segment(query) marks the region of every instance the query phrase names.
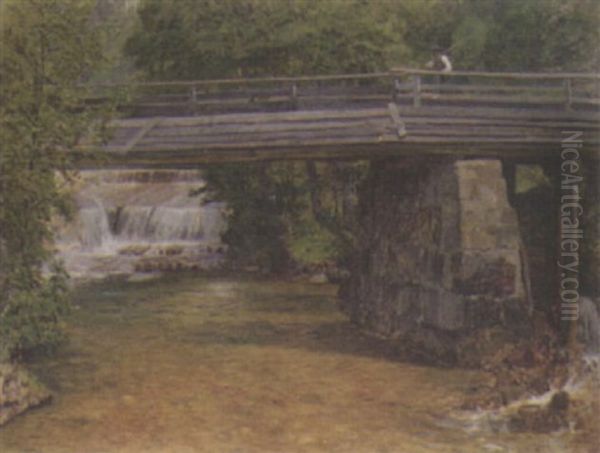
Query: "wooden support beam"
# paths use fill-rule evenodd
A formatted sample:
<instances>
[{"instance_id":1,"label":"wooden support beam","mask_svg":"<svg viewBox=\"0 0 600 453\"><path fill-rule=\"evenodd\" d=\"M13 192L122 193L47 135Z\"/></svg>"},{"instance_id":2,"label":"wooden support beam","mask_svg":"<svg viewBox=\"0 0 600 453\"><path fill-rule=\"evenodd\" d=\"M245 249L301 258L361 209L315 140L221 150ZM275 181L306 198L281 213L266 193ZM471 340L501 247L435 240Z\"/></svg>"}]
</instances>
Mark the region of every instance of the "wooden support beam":
<instances>
[{"instance_id":1,"label":"wooden support beam","mask_svg":"<svg viewBox=\"0 0 600 453\"><path fill-rule=\"evenodd\" d=\"M139 129L139 131L118 151L124 152L128 152L132 150L135 146L144 136L146 134L155 126L161 122L161 118L153 118L152 121L149 121Z\"/></svg>"},{"instance_id":2,"label":"wooden support beam","mask_svg":"<svg viewBox=\"0 0 600 453\"><path fill-rule=\"evenodd\" d=\"M416 109L417 108L421 107L421 78L418 74L413 77L413 84L414 82L413 91L413 105Z\"/></svg>"}]
</instances>

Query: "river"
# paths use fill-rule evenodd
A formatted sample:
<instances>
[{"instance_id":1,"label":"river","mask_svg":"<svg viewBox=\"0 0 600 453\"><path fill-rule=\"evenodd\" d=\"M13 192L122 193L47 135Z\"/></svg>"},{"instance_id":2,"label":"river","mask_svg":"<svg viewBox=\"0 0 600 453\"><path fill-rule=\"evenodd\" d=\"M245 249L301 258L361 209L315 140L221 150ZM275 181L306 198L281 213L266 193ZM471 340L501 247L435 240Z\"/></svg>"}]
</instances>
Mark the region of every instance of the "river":
<instances>
[{"instance_id":1,"label":"river","mask_svg":"<svg viewBox=\"0 0 600 453\"><path fill-rule=\"evenodd\" d=\"M481 428L463 422L468 418L459 409L462 399L485 378L475 371L423 366L403 361L390 344L362 334L336 308L336 289L333 285L286 282L246 277L202 277L186 274L173 274L158 280L131 282L106 281L84 285L75 291L75 307L66 324L70 340L53 358L36 359L30 366L54 393L54 402L17 418L0 430L0 451L7 452L369 452L537 452L590 451L578 446L570 433L540 434L517 434Z\"/></svg>"}]
</instances>

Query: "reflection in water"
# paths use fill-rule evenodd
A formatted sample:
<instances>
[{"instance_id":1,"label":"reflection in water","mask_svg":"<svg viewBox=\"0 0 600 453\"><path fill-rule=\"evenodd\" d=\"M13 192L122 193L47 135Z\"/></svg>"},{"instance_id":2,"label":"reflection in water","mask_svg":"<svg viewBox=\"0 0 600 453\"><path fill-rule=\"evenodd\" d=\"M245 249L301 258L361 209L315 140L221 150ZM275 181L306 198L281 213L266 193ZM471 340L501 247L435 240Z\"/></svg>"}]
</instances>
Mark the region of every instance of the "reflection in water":
<instances>
[{"instance_id":1,"label":"reflection in water","mask_svg":"<svg viewBox=\"0 0 600 453\"><path fill-rule=\"evenodd\" d=\"M80 289L75 297L80 309L75 310L69 325L71 341L56 357L34 364L56 396L52 404L19 417L0 431L0 452L42 451L47 452L382 452L450 452L521 451L534 452L571 451L565 446L572 441L569 433L546 435L517 434L464 429L452 420L466 393L483 379L478 372L427 367L402 362L390 345L362 334L348 323L335 307L335 290L333 286L236 279L206 279L174 275L167 280L122 284L97 283Z\"/></svg>"}]
</instances>

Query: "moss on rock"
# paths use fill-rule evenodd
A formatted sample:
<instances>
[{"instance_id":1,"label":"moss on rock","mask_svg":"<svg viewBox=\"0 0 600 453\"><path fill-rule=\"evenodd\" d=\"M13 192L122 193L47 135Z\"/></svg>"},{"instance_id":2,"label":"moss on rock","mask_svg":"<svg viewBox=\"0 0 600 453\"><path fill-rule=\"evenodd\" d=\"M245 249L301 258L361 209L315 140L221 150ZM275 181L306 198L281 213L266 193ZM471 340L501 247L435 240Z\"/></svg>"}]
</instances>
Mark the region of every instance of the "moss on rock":
<instances>
[{"instance_id":1,"label":"moss on rock","mask_svg":"<svg viewBox=\"0 0 600 453\"><path fill-rule=\"evenodd\" d=\"M0 366L0 427L16 416L30 408L38 406L50 400L51 395L47 388L42 384L32 375L19 365L7 363L2 363Z\"/></svg>"}]
</instances>

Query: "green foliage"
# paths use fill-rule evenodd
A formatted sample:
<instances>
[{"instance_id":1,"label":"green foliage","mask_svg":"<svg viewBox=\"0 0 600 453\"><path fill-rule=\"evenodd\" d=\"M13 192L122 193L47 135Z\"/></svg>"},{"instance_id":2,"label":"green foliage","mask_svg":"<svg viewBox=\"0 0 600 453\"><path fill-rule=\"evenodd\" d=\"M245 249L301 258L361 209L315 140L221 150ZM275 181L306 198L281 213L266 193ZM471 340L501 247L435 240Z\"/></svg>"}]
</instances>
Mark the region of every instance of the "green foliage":
<instances>
[{"instance_id":1,"label":"green foliage","mask_svg":"<svg viewBox=\"0 0 600 453\"><path fill-rule=\"evenodd\" d=\"M316 165L316 181L311 181L304 162L282 162L278 163L248 163L209 167L205 172L207 186L208 200L218 199L226 201L229 209L227 218L228 228L222 239L229 245L228 252L230 261L238 266L255 266L270 272L285 272L295 264L312 264L343 259L352 243L352 232L354 228L352 211L357 201L354 189L365 174L365 164L340 164L322 163Z\"/></svg>"},{"instance_id":2,"label":"green foliage","mask_svg":"<svg viewBox=\"0 0 600 453\"><path fill-rule=\"evenodd\" d=\"M437 33L439 44L449 49L453 56L456 67L462 69L479 69L501 71L567 71L578 72L597 70L600 66L600 52L597 45L600 38L600 3L595 0L464 0L457 2L434 2L438 11L433 13L437 18L445 10L448 18L441 20ZM435 28L435 19L430 21L429 26Z\"/></svg>"},{"instance_id":3,"label":"green foliage","mask_svg":"<svg viewBox=\"0 0 600 453\"><path fill-rule=\"evenodd\" d=\"M338 237L329 230L325 228L311 218L312 217L308 217L294 227L288 241L287 246L293 258L300 263L311 265L323 263L329 261L333 261L339 258L341 252Z\"/></svg>"},{"instance_id":4,"label":"green foliage","mask_svg":"<svg viewBox=\"0 0 600 453\"><path fill-rule=\"evenodd\" d=\"M126 45L126 52L135 59L136 66L152 78L186 79L287 74L293 75L373 71L400 65L409 66L428 61L432 46L440 46L451 51L455 68L522 71L597 70L600 66L600 48L596 45L600 39L600 2L592 0L288 0L146 0L140 6L138 25Z\"/></svg>"},{"instance_id":5,"label":"green foliage","mask_svg":"<svg viewBox=\"0 0 600 453\"><path fill-rule=\"evenodd\" d=\"M290 257L285 245L287 225L296 221L297 213L303 209L302 188L296 181L298 174L293 164L233 164L217 167L212 167L207 170L206 177L211 198L227 201L228 211L227 222L229 226L222 239L229 245L228 251L229 257L234 264L244 266L256 266L271 272L286 272L290 263Z\"/></svg>"},{"instance_id":6,"label":"green foliage","mask_svg":"<svg viewBox=\"0 0 600 453\"><path fill-rule=\"evenodd\" d=\"M55 176L60 171L66 176L70 166L66 151L73 148L84 134L89 134L91 122L97 118L97 112L87 108L80 102L85 93L78 86L92 70L100 59L100 48L90 21L91 1L69 0L6 0L0 4L0 302L0 360L28 349L53 343L60 338L58 321L67 304L64 273L57 266L43 274L42 267L50 263L52 234L48 224L54 214L68 214L69 204Z\"/></svg>"},{"instance_id":7,"label":"green foliage","mask_svg":"<svg viewBox=\"0 0 600 453\"><path fill-rule=\"evenodd\" d=\"M541 70L558 71L562 70L581 71L597 69L600 61L597 45L600 35L598 25L600 18L600 4L594 0L549 0L543 1L531 0L523 1L512 0L496 4L495 11L488 14L486 20L492 32L483 56L486 67L495 67L507 70L525 70L532 71Z\"/></svg>"},{"instance_id":8,"label":"green foliage","mask_svg":"<svg viewBox=\"0 0 600 453\"><path fill-rule=\"evenodd\" d=\"M550 182L548 178L545 174L542 167L535 165L519 165L516 167L515 192L518 194L528 192L529 190L533 190L541 186L550 186Z\"/></svg>"},{"instance_id":9,"label":"green foliage","mask_svg":"<svg viewBox=\"0 0 600 453\"><path fill-rule=\"evenodd\" d=\"M130 0L94 0L95 5L91 13L91 24L97 28L99 41L103 51L102 64L95 68L90 81L94 83L124 83L130 81L134 68L132 59L124 54L124 45L132 31L137 21L137 13Z\"/></svg>"},{"instance_id":10,"label":"green foliage","mask_svg":"<svg viewBox=\"0 0 600 453\"><path fill-rule=\"evenodd\" d=\"M139 26L127 43L126 52L134 58L137 66L142 69L152 78L171 78L175 79L269 75L278 74L318 74L334 72L363 72L387 68L388 55L401 53L401 33L392 16L387 15L386 2L373 3L362 0L218 0L147 0L141 5Z\"/></svg>"},{"instance_id":11,"label":"green foliage","mask_svg":"<svg viewBox=\"0 0 600 453\"><path fill-rule=\"evenodd\" d=\"M0 320L0 359L4 360L20 353L36 349L51 350L65 338L62 329L61 318L69 311L68 294L66 283L67 276L60 268L56 268L52 276L43 284L35 286L28 290L17 291L3 303L3 311Z\"/></svg>"}]
</instances>

